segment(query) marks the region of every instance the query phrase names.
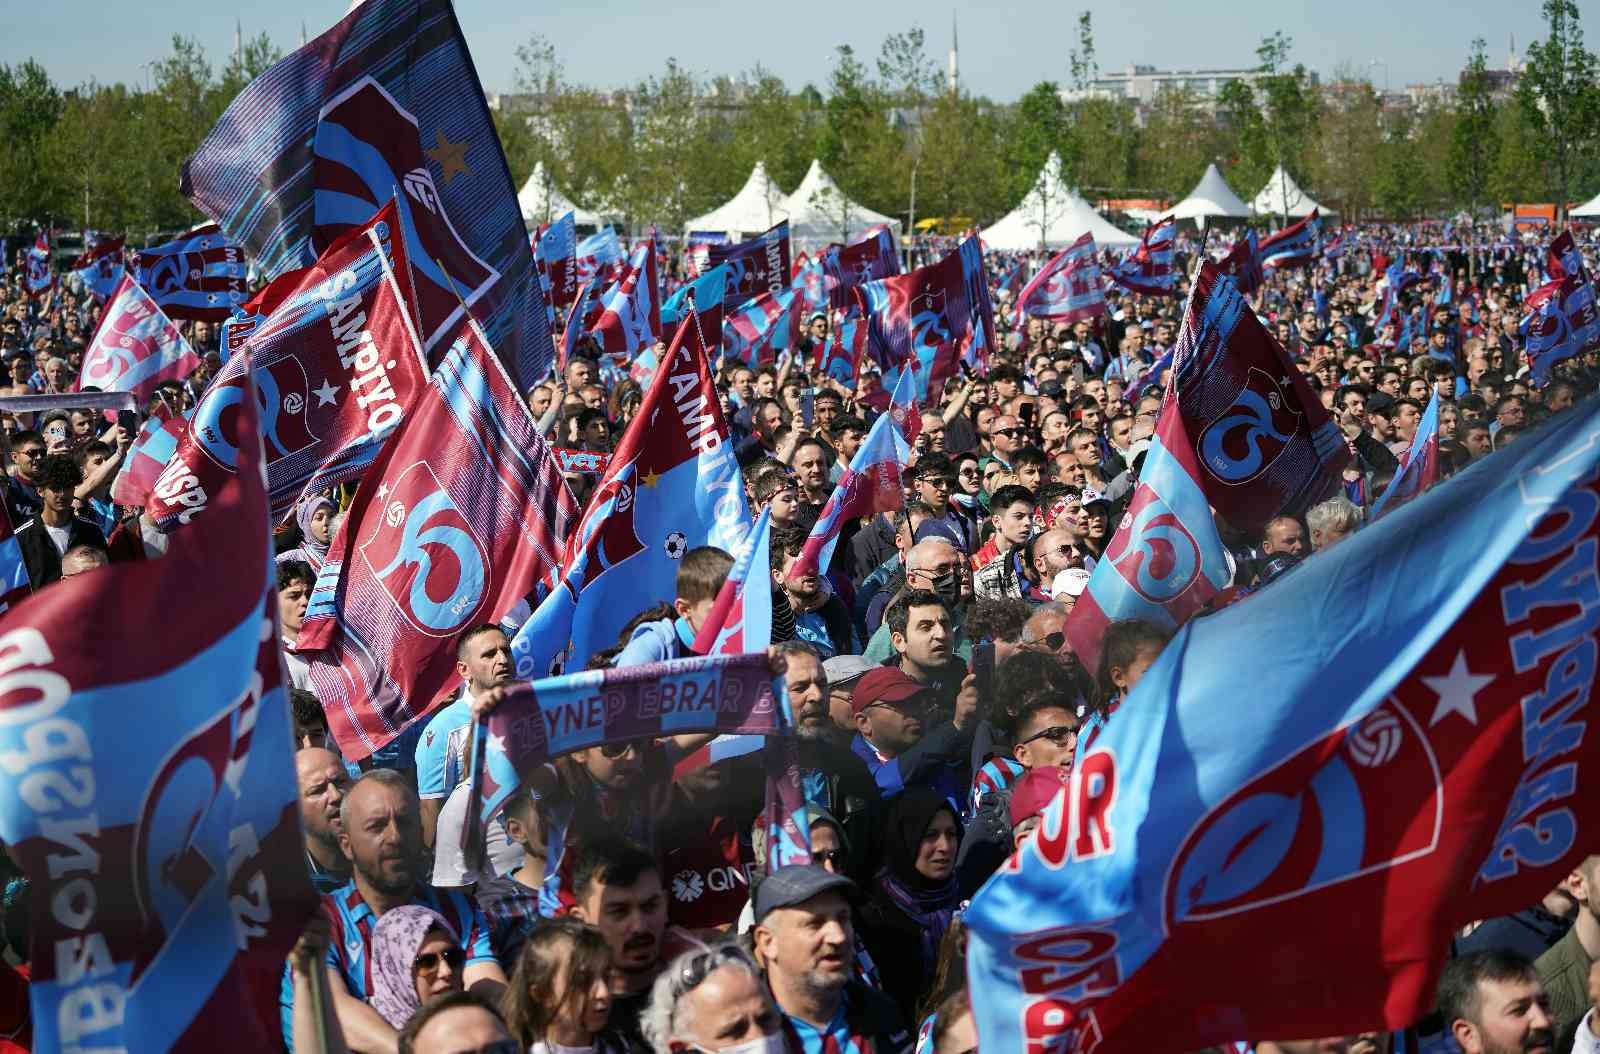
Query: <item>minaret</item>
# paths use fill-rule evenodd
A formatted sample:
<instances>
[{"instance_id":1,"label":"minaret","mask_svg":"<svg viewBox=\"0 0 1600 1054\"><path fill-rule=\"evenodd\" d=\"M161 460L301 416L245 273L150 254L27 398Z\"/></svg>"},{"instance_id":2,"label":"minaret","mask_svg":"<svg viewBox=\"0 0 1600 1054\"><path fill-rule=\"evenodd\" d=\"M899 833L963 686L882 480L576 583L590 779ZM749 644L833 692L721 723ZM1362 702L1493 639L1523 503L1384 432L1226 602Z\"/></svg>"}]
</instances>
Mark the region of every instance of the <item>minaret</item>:
<instances>
[{"instance_id":1,"label":"minaret","mask_svg":"<svg viewBox=\"0 0 1600 1054\"><path fill-rule=\"evenodd\" d=\"M1515 72L1517 68L1517 62L1515 42L1515 34L1513 32L1509 34L1509 46L1507 68L1509 72Z\"/></svg>"},{"instance_id":2,"label":"minaret","mask_svg":"<svg viewBox=\"0 0 1600 1054\"><path fill-rule=\"evenodd\" d=\"M234 45L234 60L236 65L242 65L242 24L238 18L236 18L236 25Z\"/></svg>"},{"instance_id":3,"label":"minaret","mask_svg":"<svg viewBox=\"0 0 1600 1054\"><path fill-rule=\"evenodd\" d=\"M299 44L300 47L304 47L307 42L307 38L306 25L304 20L302 20L300 29Z\"/></svg>"},{"instance_id":4,"label":"minaret","mask_svg":"<svg viewBox=\"0 0 1600 1054\"><path fill-rule=\"evenodd\" d=\"M950 94L955 95L958 91L958 48L956 15L953 10L952 17L952 41L949 56L949 63L947 87Z\"/></svg>"}]
</instances>

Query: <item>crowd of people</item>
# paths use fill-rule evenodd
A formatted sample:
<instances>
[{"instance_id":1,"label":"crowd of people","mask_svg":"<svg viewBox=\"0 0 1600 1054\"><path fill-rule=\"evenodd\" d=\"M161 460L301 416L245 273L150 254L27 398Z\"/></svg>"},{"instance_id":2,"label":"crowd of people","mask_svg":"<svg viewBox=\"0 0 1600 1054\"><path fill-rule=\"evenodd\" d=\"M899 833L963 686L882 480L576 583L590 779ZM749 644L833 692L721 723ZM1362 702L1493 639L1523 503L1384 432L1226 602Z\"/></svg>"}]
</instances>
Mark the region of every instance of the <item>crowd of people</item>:
<instances>
[{"instance_id":1,"label":"crowd of people","mask_svg":"<svg viewBox=\"0 0 1600 1054\"><path fill-rule=\"evenodd\" d=\"M794 573L809 531L877 416L854 386L816 369L839 317L819 311L781 362L723 361L715 373L753 514L771 511L772 665L786 685L796 725L812 862L765 873L762 758L688 764L705 737L611 743L564 756L534 774L487 830L483 867L471 869L459 843L470 801L465 754L475 718L497 704L514 675L510 644L517 618L473 627L455 642L460 694L369 760L341 757L295 642L348 492L310 497L278 531L278 612L291 691L305 863L324 907L291 954L282 982L282 1042L291 1051L514 1052L974 1052L980 1047L966 983L962 907L1033 830L1075 762L1159 655L1171 633L1145 621L1113 622L1092 669L1075 656L1063 628L1117 530L1160 415L1189 280L1167 297L1108 291L1105 316L1068 325L1014 316L1009 290L994 289L1000 350L987 369L954 376L922 411L899 509L847 524L829 567ZM1251 537L1220 523L1234 571L1226 602L1240 603L1363 527L1437 393L1440 474L1460 472L1596 390L1600 348L1558 365L1553 383L1534 389L1518 329L1543 242L1428 249L1427 232L1375 228L1353 233L1343 257L1270 273L1251 303L1338 423L1353 455L1339 492ZM1414 1030L1305 1041L1245 1036L1260 1050L1382 1053L1422 1037L1476 1054L1557 1049L1600 1054L1600 855L1534 906L1461 933L1440 985L1437 1015ZM115 506L109 492L134 436L96 411L1 412L6 506L33 590L112 562L160 557L166 540L140 510ZM25 295L18 266L0 290L0 347L10 380L0 396L71 392L98 305L63 284L42 298ZM582 346L526 398L539 427L555 446L607 454L638 411L644 392L624 371ZM673 597L641 597L637 619L591 666L623 666L688 656L734 559L705 546L683 554ZM164 384L149 409L187 410L220 366L215 326L186 326L204 365L185 381ZM1405 294L1405 316L1379 332L1385 256L1409 261L1426 277ZM12 960L28 956L12 920L26 905L25 883L13 878L5 903ZM1190 234L1178 242L1179 273L1187 276L1201 242ZM581 503L596 477L575 471L567 479ZM992 279L1016 261L991 260Z\"/></svg>"}]
</instances>

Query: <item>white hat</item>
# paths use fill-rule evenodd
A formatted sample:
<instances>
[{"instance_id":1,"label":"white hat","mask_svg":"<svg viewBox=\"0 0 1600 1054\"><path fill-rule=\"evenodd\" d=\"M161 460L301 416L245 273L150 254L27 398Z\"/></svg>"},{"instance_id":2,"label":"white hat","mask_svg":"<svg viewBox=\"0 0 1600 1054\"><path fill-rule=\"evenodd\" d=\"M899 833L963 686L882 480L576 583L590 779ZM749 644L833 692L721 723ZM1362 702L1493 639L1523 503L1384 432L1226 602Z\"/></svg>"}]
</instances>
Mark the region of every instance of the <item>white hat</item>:
<instances>
[{"instance_id":1,"label":"white hat","mask_svg":"<svg viewBox=\"0 0 1600 1054\"><path fill-rule=\"evenodd\" d=\"M1091 576L1089 571L1079 568L1068 568L1057 573L1051 587L1051 599L1055 600L1067 596L1077 598L1085 591Z\"/></svg>"}]
</instances>

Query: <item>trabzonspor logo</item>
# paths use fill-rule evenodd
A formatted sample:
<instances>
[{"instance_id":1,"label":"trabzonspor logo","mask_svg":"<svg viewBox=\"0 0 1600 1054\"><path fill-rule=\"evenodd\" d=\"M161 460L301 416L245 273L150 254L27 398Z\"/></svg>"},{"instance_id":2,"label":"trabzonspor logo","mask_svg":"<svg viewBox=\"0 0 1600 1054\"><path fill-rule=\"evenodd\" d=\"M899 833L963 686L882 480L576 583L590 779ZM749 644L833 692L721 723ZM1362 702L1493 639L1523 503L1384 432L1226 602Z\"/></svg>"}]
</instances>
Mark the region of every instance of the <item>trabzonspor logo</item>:
<instances>
[{"instance_id":1,"label":"trabzonspor logo","mask_svg":"<svg viewBox=\"0 0 1600 1054\"><path fill-rule=\"evenodd\" d=\"M1202 559L1199 545L1180 519L1147 484L1141 482L1106 555L1119 573L1137 593L1152 603L1164 604L1179 596L1192 585L1201 572Z\"/></svg>"},{"instance_id":2,"label":"trabzonspor logo","mask_svg":"<svg viewBox=\"0 0 1600 1054\"><path fill-rule=\"evenodd\" d=\"M1248 370L1245 385L1228 409L1201 433L1197 446L1202 463L1208 472L1226 484L1243 484L1260 475L1280 456L1300 431L1303 415L1290 408L1285 392L1266 372L1253 367Z\"/></svg>"},{"instance_id":3,"label":"trabzonspor logo","mask_svg":"<svg viewBox=\"0 0 1600 1054\"><path fill-rule=\"evenodd\" d=\"M318 437L310 430L307 412L308 383L305 371L297 357L288 356L254 371L261 437L268 465L306 449L318 442ZM237 431L238 411L243 401L243 377L237 372L209 390L196 409L190 429L202 450L220 466L231 471L237 463L238 453Z\"/></svg>"},{"instance_id":4,"label":"trabzonspor logo","mask_svg":"<svg viewBox=\"0 0 1600 1054\"><path fill-rule=\"evenodd\" d=\"M426 463L415 462L379 494L384 507L373 532L359 549L378 586L389 596L402 616L418 631L433 637L452 638L475 618L483 604L491 568L488 553L465 516Z\"/></svg>"},{"instance_id":5,"label":"trabzonspor logo","mask_svg":"<svg viewBox=\"0 0 1600 1054\"><path fill-rule=\"evenodd\" d=\"M1409 713L1389 700L1363 718L1305 746L1227 798L1195 826L1176 855L1167 876L1166 909L1168 925L1216 919L1267 906L1386 869L1431 853L1438 841L1444 797L1438 761L1423 729Z\"/></svg>"},{"instance_id":6,"label":"trabzonspor logo","mask_svg":"<svg viewBox=\"0 0 1600 1054\"><path fill-rule=\"evenodd\" d=\"M946 314L946 293L942 290L925 292L912 299L909 305L910 323L912 348L937 348L950 343L952 339Z\"/></svg>"}]
</instances>

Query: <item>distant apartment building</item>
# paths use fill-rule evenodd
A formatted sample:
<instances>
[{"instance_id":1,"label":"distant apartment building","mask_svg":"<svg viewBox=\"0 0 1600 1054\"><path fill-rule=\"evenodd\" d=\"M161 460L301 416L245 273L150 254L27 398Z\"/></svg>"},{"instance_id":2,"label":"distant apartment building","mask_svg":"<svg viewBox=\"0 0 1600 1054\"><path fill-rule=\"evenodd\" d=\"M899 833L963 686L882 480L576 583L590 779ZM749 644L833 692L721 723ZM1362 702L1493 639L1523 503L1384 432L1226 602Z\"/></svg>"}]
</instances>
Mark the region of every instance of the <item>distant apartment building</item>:
<instances>
[{"instance_id":1,"label":"distant apartment building","mask_svg":"<svg viewBox=\"0 0 1600 1054\"><path fill-rule=\"evenodd\" d=\"M1130 102L1135 106L1138 124L1142 125L1150 108L1162 92L1168 90L1185 90L1194 96L1199 105L1213 112L1224 86L1234 82L1243 82L1253 86L1268 75L1257 68L1230 68L1162 70L1150 65L1130 64L1119 71L1102 73L1086 90L1067 89L1060 92L1062 100L1069 103L1085 98L1099 98ZM1317 74L1313 72L1309 75L1314 86L1318 81Z\"/></svg>"}]
</instances>

